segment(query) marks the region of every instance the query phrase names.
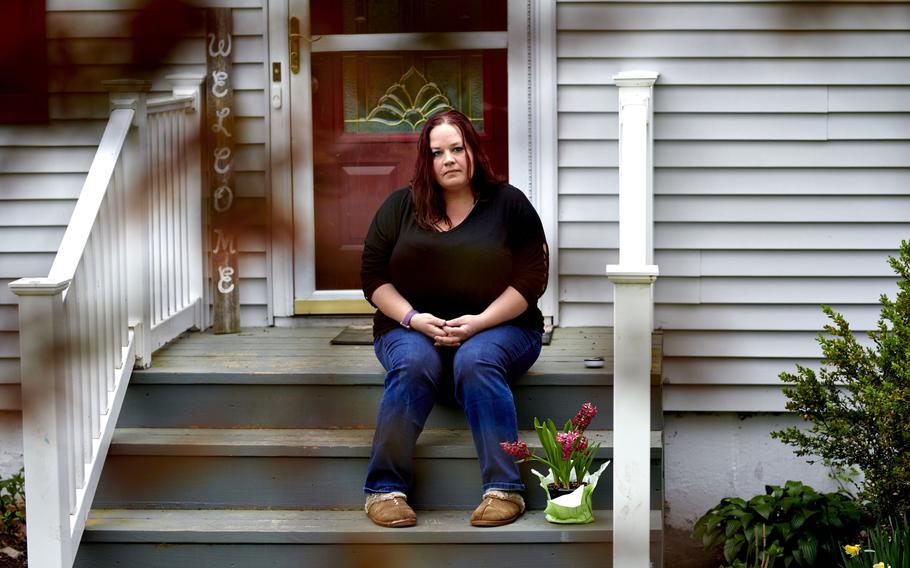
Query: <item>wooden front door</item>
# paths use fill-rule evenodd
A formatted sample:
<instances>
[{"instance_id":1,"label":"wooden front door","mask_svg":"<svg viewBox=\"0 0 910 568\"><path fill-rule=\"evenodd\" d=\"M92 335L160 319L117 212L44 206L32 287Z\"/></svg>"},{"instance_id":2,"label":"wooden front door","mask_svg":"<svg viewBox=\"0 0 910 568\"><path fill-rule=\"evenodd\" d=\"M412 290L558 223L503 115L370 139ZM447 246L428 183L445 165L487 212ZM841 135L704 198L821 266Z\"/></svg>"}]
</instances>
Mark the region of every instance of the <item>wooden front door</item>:
<instances>
[{"instance_id":1,"label":"wooden front door","mask_svg":"<svg viewBox=\"0 0 910 568\"><path fill-rule=\"evenodd\" d=\"M407 52L329 53L313 55L314 193L316 224L316 287L323 290L360 288L359 265L366 231L375 211L391 192L408 184L415 164L417 139L427 117L441 110L456 108L468 115L481 133L481 141L497 172L506 172L508 168L506 114L505 56L503 52L448 51L444 52Z\"/></svg>"},{"instance_id":2,"label":"wooden front door","mask_svg":"<svg viewBox=\"0 0 910 568\"><path fill-rule=\"evenodd\" d=\"M310 2L312 133L312 193L315 252L315 291L360 290L359 269L364 237L376 209L391 192L407 185L412 175L419 132L427 117L443 109L456 108L471 118L497 173L508 173L507 76L506 49L469 49L478 42L470 37L472 33L505 30L505 1L474 0L455 4L421 0L319 1ZM322 37L331 38L331 48L320 42ZM296 224L307 223L307 219L296 219ZM406 43L405 49L392 50Z\"/></svg>"}]
</instances>

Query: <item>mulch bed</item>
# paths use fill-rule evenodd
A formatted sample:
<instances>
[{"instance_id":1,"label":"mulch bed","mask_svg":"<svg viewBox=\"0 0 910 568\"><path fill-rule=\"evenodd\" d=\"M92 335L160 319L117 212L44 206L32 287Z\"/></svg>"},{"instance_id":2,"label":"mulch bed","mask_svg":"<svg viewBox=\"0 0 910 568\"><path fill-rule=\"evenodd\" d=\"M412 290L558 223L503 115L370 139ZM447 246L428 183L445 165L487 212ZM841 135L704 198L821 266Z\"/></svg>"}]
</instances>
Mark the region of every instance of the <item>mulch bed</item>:
<instances>
[{"instance_id":1,"label":"mulch bed","mask_svg":"<svg viewBox=\"0 0 910 568\"><path fill-rule=\"evenodd\" d=\"M24 536L15 536L4 534L0 534L0 568L24 568L28 566L26 555L26 541ZM8 547L23 554L14 559L3 551Z\"/></svg>"}]
</instances>

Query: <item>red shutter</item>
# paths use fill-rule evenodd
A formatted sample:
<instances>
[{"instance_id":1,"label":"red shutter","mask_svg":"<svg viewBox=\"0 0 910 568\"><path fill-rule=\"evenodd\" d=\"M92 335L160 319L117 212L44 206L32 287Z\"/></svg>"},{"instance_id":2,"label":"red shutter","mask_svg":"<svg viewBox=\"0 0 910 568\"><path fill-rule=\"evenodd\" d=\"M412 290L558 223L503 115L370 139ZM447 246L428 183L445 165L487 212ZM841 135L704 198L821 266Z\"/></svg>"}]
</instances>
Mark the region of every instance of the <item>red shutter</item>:
<instances>
[{"instance_id":1,"label":"red shutter","mask_svg":"<svg viewBox=\"0 0 910 568\"><path fill-rule=\"evenodd\" d=\"M43 0L0 0L0 123L46 122L48 116L46 40L45 35L45 8Z\"/></svg>"}]
</instances>

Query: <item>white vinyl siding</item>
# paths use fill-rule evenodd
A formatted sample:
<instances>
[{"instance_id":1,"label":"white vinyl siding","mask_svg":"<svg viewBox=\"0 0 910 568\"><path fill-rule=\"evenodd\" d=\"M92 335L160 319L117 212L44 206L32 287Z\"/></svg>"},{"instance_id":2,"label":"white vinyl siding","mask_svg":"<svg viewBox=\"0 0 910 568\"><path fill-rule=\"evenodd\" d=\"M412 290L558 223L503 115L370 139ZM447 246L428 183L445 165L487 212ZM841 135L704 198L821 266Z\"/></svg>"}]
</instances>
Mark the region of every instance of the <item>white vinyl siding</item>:
<instances>
[{"instance_id":1,"label":"white vinyl siding","mask_svg":"<svg viewBox=\"0 0 910 568\"><path fill-rule=\"evenodd\" d=\"M47 50L49 70L49 123L44 125L0 125L0 410L18 408L19 368L17 297L10 293L7 284L16 278L47 275L109 115L108 95L103 89L102 80L131 77L128 65L131 59L131 22L142 2L113 0L47 0ZM266 325L270 320L269 309L266 211L268 134L266 117L267 51L265 10L259 0L220 0L216 2L196 1L199 6L210 4L233 8L234 48L234 77L237 206L251 212L250 231L238 239L242 322L244 326ZM174 72L205 72L204 38L201 33L178 43L156 71L152 81L152 94L165 94L171 89L164 77Z\"/></svg>"},{"instance_id":2,"label":"white vinyl siding","mask_svg":"<svg viewBox=\"0 0 910 568\"><path fill-rule=\"evenodd\" d=\"M886 260L910 234L910 3L679 2L560 2L558 6L559 264L561 325L611 325L613 291L603 269L618 258L617 92L611 77L620 71L647 70L661 73L654 92L655 257L661 273L655 287L655 326L664 331L665 410L688 411L783 410L778 374L800 364L818 366L820 353L815 337L826 321L818 305L825 303L844 313L859 332L876 327L880 293L895 294L895 278Z\"/></svg>"}]
</instances>

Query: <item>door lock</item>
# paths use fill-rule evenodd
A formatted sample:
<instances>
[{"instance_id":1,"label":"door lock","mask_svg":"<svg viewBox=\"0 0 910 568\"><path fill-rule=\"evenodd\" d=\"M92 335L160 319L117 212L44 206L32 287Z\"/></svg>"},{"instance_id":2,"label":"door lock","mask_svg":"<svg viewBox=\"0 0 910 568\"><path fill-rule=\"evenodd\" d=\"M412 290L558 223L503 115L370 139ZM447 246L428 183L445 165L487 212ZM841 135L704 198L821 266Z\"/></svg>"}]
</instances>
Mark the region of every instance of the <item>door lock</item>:
<instances>
[{"instance_id":1,"label":"door lock","mask_svg":"<svg viewBox=\"0 0 910 568\"><path fill-rule=\"evenodd\" d=\"M300 20L296 17L291 17L289 24L288 44L289 48L289 66L292 74L297 74L300 70L300 40L301 36L300 31Z\"/></svg>"},{"instance_id":2,"label":"door lock","mask_svg":"<svg viewBox=\"0 0 910 568\"><path fill-rule=\"evenodd\" d=\"M300 70L300 40L302 39L310 44L320 40L323 36L307 36L300 33L300 20L296 17L291 17L289 22L288 31L288 36L289 56L290 62L289 66L292 74L298 74Z\"/></svg>"}]
</instances>

